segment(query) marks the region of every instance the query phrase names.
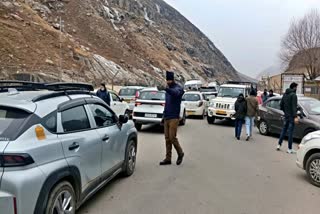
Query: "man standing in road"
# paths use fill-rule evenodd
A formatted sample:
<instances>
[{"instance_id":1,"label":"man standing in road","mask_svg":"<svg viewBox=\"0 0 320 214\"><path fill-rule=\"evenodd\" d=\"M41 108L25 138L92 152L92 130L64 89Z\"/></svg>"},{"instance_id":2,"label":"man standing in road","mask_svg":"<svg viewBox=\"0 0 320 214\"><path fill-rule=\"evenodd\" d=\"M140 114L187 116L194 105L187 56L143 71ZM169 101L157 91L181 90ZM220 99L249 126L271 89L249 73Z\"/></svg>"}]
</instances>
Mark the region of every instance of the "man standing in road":
<instances>
[{"instance_id":1,"label":"man standing in road","mask_svg":"<svg viewBox=\"0 0 320 214\"><path fill-rule=\"evenodd\" d=\"M250 141L249 140L252 135L252 130L254 122L255 117L259 116L258 115L259 109L258 99L257 101L256 95L257 95L255 90L251 90L250 95L250 96L246 98L247 108L247 113L245 119L246 128L247 136L246 141Z\"/></svg>"},{"instance_id":2,"label":"man standing in road","mask_svg":"<svg viewBox=\"0 0 320 214\"><path fill-rule=\"evenodd\" d=\"M111 98L110 100L110 95L104 83L101 83L100 89L97 91L96 95L104 101L110 106Z\"/></svg>"},{"instance_id":3,"label":"man standing in road","mask_svg":"<svg viewBox=\"0 0 320 214\"><path fill-rule=\"evenodd\" d=\"M292 83L282 98L280 106L285 115L284 118L284 126L278 143L277 150L279 151L282 145L284 139L288 131L288 148L287 153L292 154L296 152L292 149L293 137L293 133L295 124L298 124L299 121L297 115L298 106L296 92L298 84L296 83Z\"/></svg>"},{"instance_id":4,"label":"man standing in road","mask_svg":"<svg viewBox=\"0 0 320 214\"><path fill-rule=\"evenodd\" d=\"M172 156L172 144L177 151L178 157L176 164L179 165L183 162L184 153L181 147L177 138L177 131L179 123L182 98L184 92L183 88L174 81L174 72L167 71L166 75L167 85L166 90L165 88L166 94L166 100L163 119L164 128L166 144L166 158L160 162L160 165L170 165Z\"/></svg>"}]
</instances>

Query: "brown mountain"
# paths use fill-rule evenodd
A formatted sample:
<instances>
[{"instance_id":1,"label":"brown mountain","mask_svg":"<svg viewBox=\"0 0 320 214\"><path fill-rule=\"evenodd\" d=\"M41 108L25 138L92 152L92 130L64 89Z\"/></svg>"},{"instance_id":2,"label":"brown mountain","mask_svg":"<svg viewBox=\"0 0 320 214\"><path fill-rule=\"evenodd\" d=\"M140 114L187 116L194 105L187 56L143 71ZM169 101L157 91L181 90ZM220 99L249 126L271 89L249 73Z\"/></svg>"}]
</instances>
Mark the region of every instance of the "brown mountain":
<instances>
[{"instance_id":1,"label":"brown mountain","mask_svg":"<svg viewBox=\"0 0 320 214\"><path fill-rule=\"evenodd\" d=\"M101 81L125 84L142 84L153 85L163 80L165 69L175 69L181 82L193 78L199 78L207 81L211 79L226 80L234 80L245 79L244 75L239 75L227 59L203 33L173 8L161 0L9 0L0 2L0 74L2 79L15 78L26 80L55 81L59 79L61 73L63 81L79 81L97 83Z\"/></svg>"}]
</instances>

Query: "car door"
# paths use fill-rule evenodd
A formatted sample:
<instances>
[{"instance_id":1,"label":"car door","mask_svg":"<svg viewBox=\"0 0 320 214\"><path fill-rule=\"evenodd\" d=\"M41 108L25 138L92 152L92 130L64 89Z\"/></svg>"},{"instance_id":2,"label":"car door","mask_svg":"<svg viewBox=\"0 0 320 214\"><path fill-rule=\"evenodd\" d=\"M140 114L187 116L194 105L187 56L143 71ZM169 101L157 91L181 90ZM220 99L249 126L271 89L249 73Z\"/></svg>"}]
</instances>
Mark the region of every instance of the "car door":
<instances>
[{"instance_id":1,"label":"car door","mask_svg":"<svg viewBox=\"0 0 320 214\"><path fill-rule=\"evenodd\" d=\"M275 131L276 133L280 133L282 129L283 125L283 116L284 114L282 110L280 110L280 105L281 99L271 99L273 100L269 100L266 104L267 112L267 121L271 129Z\"/></svg>"},{"instance_id":2,"label":"car door","mask_svg":"<svg viewBox=\"0 0 320 214\"><path fill-rule=\"evenodd\" d=\"M126 110L126 105L128 104L121 102L121 98L117 95L115 93L111 92L110 94L112 99L111 107L115 113L119 116L120 115L124 115Z\"/></svg>"},{"instance_id":3,"label":"car door","mask_svg":"<svg viewBox=\"0 0 320 214\"><path fill-rule=\"evenodd\" d=\"M119 127L117 118L115 114L107 107L103 105L98 103L90 104L89 103L88 107L94 119L95 126L97 131L100 138L100 142L102 143L102 173L103 177L111 173L120 166L124 158L126 137L126 133L121 133L123 132Z\"/></svg>"},{"instance_id":4,"label":"car door","mask_svg":"<svg viewBox=\"0 0 320 214\"><path fill-rule=\"evenodd\" d=\"M79 169L81 177L82 189L84 192L87 189L92 189L99 181L101 174L101 166L102 144L100 138L94 129L92 129L93 125L89 120L87 112L82 104L81 105L69 107L58 112L58 123L57 127L58 131L58 136L61 141L65 156L69 166L74 166Z\"/></svg>"}]
</instances>

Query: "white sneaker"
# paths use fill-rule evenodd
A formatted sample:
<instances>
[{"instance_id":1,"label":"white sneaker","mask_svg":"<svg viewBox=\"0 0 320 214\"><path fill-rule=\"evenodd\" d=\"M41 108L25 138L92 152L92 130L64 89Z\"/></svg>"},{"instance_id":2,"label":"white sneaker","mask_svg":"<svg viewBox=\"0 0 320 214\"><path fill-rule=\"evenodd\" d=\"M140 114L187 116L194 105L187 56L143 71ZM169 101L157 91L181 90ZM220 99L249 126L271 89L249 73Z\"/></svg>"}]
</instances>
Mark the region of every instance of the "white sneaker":
<instances>
[{"instance_id":1,"label":"white sneaker","mask_svg":"<svg viewBox=\"0 0 320 214\"><path fill-rule=\"evenodd\" d=\"M279 151L280 151L281 147L282 146L278 144L276 150Z\"/></svg>"},{"instance_id":2,"label":"white sneaker","mask_svg":"<svg viewBox=\"0 0 320 214\"><path fill-rule=\"evenodd\" d=\"M292 149L290 150L289 148L287 151L288 154L296 154L296 151Z\"/></svg>"}]
</instances>

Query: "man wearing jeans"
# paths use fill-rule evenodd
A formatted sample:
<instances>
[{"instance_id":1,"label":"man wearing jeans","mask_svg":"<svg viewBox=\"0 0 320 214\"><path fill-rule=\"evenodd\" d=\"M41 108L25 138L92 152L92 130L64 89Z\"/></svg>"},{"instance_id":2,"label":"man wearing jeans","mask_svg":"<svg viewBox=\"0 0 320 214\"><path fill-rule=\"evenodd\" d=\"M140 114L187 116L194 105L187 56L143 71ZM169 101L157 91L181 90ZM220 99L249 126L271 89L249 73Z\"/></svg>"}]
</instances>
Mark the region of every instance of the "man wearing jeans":
<instances>
[{"instance_id":1,"label":"man wearing jeans","mask_svg":"<svg viewBox=\"0 0 320 214\"><path fill-rule=\"evenodd\" d=\"M246 98L247 108L247 113L245 119L247 136L246 141L249 141L250 137L252 137L252 130L255 117L258 115L259 107L258 101L256 97L256 93L255 90L251 90L250 95L250 96Z\"/></svg>"},{"instance_id":2,"label":"man wearing jeans","mask_svg":"<svg viewBox=\"0 0 320 214\"><path fill-rule=\"evenodd\" d=\"M277 146L277 150L279 151L282 145L284 139L288 131L288 148L287 153L292 154L296 152L292 149L293 139L293 133L295 125L296 124L298 123L297 111L298 107L297 98L296 92L298 84L296 83L292 83L283 96L280 106L284 113L284 126Z\"/></svg>"},{"instance_id":3,"label":"man wearing jeans","mask_svg":"<svg viewBox=\"0 0 320 214\"><path fill-rule=\"evenodd\" d=\"M167 83L166 92L166 100L163 119L164 128L166 144L166 158L160 162L160 165L170 165L172 156L172 146L174 146L178 154L178 158L176 164L179 165L183 162L184 153L181 147L177 138L177 131L179 123L182 98L184 92L183 88L174 81L174 73L168 71L166 74Z\"/></svg>"}]
</instances>

